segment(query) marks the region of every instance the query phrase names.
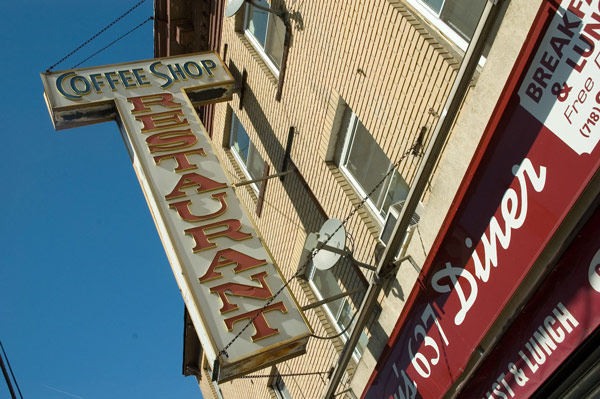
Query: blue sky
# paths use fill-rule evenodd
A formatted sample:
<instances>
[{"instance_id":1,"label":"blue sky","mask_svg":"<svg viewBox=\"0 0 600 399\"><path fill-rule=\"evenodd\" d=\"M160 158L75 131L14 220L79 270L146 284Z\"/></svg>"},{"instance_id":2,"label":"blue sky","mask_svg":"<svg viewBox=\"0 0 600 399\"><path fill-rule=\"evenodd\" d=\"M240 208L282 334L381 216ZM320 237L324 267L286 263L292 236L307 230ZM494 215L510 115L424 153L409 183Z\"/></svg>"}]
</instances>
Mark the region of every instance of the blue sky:
<instances>
[{"instance_id":1,"label":"blue sky","mask_svg":"<svg viewBox=\"0 0 600 399\"><path fill-rule=\"evenodd\" d=\"M43 89L38 75L139 1L108 0L101 2L65 0L20 0L3 3L4 19L0 25L2 108L2 160L5 166L0 169L2 220L0 224L0 336L25 399L106 399L201 398L195 379L181 376L184 305L115 122L55 132L42 97ZM153 58L152 22L148 24L83 65L91 66ZM54 70L68 69L153 14L153 0L146 0L144 4ZM0 378L0 398L10 398L4 381Z\"/></svg>"}]
</instances>

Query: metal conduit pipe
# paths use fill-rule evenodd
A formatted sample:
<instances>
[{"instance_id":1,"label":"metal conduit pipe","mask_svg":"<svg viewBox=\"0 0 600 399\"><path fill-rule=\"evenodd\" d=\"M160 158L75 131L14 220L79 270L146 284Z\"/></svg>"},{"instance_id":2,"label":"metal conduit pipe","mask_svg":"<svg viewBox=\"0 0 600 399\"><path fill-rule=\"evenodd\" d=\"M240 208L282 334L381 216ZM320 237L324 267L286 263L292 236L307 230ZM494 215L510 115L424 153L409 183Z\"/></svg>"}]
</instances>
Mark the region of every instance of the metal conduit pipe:
<instances>
[{"instance_id":1,"label":"metal conduit pipe","mask_svg":"<svg viewBox=\"0 0 600 399\"><path fill-rule=\"evenodd\" d=\"M427 185L461 104L470 84L492 27L495 23L504 0L488 0L463 59L439 120L418 172L394 228L391 239L387 245L359 310L356 323L351 335L345 345L327 386L323 399L333 399L337 388L341 380L364 328L370 317L386 277L395 266L394 259L403 241L410 223L411 218Z\"/></svg>"}]
</instances>

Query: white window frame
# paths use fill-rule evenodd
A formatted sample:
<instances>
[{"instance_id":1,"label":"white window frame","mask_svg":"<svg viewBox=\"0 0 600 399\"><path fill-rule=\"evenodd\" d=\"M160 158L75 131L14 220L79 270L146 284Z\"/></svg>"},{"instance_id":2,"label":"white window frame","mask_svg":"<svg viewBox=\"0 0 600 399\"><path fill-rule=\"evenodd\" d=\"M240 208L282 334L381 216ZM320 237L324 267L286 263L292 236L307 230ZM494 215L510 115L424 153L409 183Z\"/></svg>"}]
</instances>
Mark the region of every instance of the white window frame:
<instances>
[{"instance_id":1,"label":"white window frame","mask_svg":"<svg viewBox=\"0 0 600 399\"><path fill-rule=\"evenodd\" d=\"M246 129L241 122L235 113L232 112L231 124L230 131L229 140L229 144L231 152L248 180L251 180L263 177L261 176L252 176L248 169L247 164L251 164L254 157L258 155L264 166L264 160L256 147L250 137ZM238 152L235 148L233 144L234 134L234 129L237 123L242 128L244 132L248 137L249 146L248 149L248 160L244 161ZM249 184L258 195L259 188L256 183Z\"/></svg>"},{"instance_id":2,"label":"white window frame","mask_svg":"<svg viewBox=\"0 0 600 399\"><path fill-rule=\"evenodd\" d=\"M348 327L341 325L339 320L346 306L351 309L351 307L348 296L336 300L342 300L341 306L337 314L334 314L326 302L322 307L331 321L338 334ZM322 294L318 287L314 283L313 279L316 267L310 262L308 266L308 271L307 276L309 285L319 301L326 299ZM354 359L357 363L362 356L362 354L357 345L354 349L353 354ZM349 333L354 327L349 327L341 336L345 343L349 339L350 335ZM352 322L352 326L357 322L355 318ZM366 336L364 330L361 334Z\"/></svg>"},{"instance_id":3,"label":"white window frame","mask_svg":"<svg viewBox=\"0 0 600 399\"><path fill-rule=\"evenodd\" d=\"M277 399L292 399L292 397L288 390L279 372L277 372L277 376L273 378L272 382L271 387L275 393ZM282 391L280 387L277 385L278 381L282 381L281 382L285 391Z\"/></svg>"},{"instance_id":4,"label":"white window frame","mask_svg":"<svg viewBox=\"0 0 600 399\"><path fill-rule=\"evenodd\" d=\"M360 119L357 116L349 107L343 112L350 112L351 114L347 129L342 125L340 134L344 137L342 146L343 145L341 153L339 167L345 177L351 184L358 193L362 199L366 197L368 193L363 190L360 183L356 180L351 171L349 171L345 165L350 150L352 146L352 141ZM365 203L381 227L383 227L387 216L388 209L379 209L371 199L367 199ZM382 193L388 190L393 179L394 173L391 173L383 184ZM394 167L394 163L390 161L390 167Z\"/></svg>"},{"instance_id":5,"label":"white window frame","mask_svg":"<svg viewBox=\"0 0 600 399\"><path fill-rule=\"evenodd\" d=\"M438 14L427 5L423 3L418 0L405 0L410 4L445 36L451 41L457 45L462 51L466 52L469 42L467 41L451 27L444 22L440 19Z\"/></svg>"},{"instance_id":6,"label":"white window frame","mask_svg":"<svg viewBox=\"0 0 600 399\"><path fill-rule=\"evenodd\" d=\"M248 2L245 6L244 21L244 34L247 39L257 52L261 58L265 63L269 69L275 76L277 78L279 78L279 67L272 61L270 57L266 52L263 46L253 34L249 31L248 26L248 18L250 14L249 10L251 6ZM268 40L268 36L270 31L269 28L274 18L278 18L277 16L271 13L267 12L268 16L267 21L267 25L265 35L265 42L269 41Z\"/></svg>"}]
</instances>

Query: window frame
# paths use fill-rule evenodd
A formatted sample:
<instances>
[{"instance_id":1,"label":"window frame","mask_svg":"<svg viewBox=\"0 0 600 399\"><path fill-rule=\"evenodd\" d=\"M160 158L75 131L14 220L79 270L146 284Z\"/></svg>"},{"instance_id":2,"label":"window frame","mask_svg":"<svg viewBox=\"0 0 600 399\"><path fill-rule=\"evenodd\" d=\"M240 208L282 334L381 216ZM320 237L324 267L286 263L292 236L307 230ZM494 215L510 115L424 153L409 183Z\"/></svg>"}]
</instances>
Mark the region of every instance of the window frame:
<instances>
[{"instance_id":1,"label":"window frame","mask_svg":"<svg viewBox=\"0 0 600 399\"><path fill-rule=\"evenodd\" d=\"M343 113L350 113L349 120L347 126L343 121L340 127L340 134L343 138L341 145L338 167L345 177L362 199L366 197L368 193L363 188L361 184L347 167L347 165L357 129L360 120L354 111L347 106ZM384 210L385 198L389 190L395 174L391 173L383 184L376 203L371 198L367 199L365 203L370 211L375 216L375 220L379 223L380 227L383 227L390 207L393 203ZM390 163L386 172L387 173L394 167L394 163L387 158ZM400 178L409 186L402 176L397 172ZM342 117L345 119L346 115ZM380 205L376 204L380 202Z\"/></svg>"},{"instance_id":2,"label":"window frame","mask_svg":"<svg viewBox=\"0 0 600 399\"><path fill-rule=\"evenodd\" d=\"M246 129L241 122L241 121L234 112L232 112L229 139L229 147L234 158L242 170L245 176L249 180L254 180L262 177L262 173L260 176L252 176L247 165L252 163L254 157L258 156L263 166L265 161L250 137ZM234 130L237 126L241 127L248 138L248 158L245 162L234 145ZM257 195L259 192L259 187L257 183L249 184Z\"/></svg>"},{"instance_id":3,"label":"window frame","mask_svg":"<svg viewBox=\"0 0 600 399\"><path fill-rule=\"evenodd\" d=\"M268 68L274 75L277 78L279 78L280 70L281 66L277 66L268 53L265 48L248 28L248 25L250 13L250 8L253 4L247 3L245 5L245 10L243 20L243 31L246 38L257 52ZM265 34L265 45L269 39L269 33L275 28L271 26L274 22L274 18L280 18L272 13L264 11L267 13L267 24ZM254 10L262 11L258 8L254 8ZM282 53L283 51L283 43L282 45Z\"/></svg>"},{"instance_id":4,"label":"window frame","mask_svg":"<svg viewBox=\"0 0 600 399\"><path fill-rule=\"evenodd\" d=\"M277 374L273 379L270 385L271 389L275 392L277 399L292 399L292 397L288 390L286 385L282 378L282 377L278 371L277 370ZM282 386L281 388L278 384L278 382L281 382Z\"/></svg>"},{"instance_id":5,"label":"window frame","mask_svg":"<svg viewBox=\"0 0 600 399\"><path fill-rule=\"evenodd\" d=\"M448 39L464 52L466 52L468 46L471 39L468 41L463 38L460 34L449 25L441 19L441 9L439 14L425 3L420 0L406 0L409 4L419 12L427 21L433 25ZM447 0L443 0L442 9L444 5Z\"/></svg>"},{"instance_id":6,"label":"window frame","mask_svg":"<svg viewBox=\"0 0 600 399\"><path fill-rule=\"evenodd\" d=\"M345 309L349 309L352 313L352 307L349 301L349 297L347 296L342 298L336 299L342 301L338 311L337 311L335 315L329 305L330 302L323 304L322 306L327 316L331 321L337 333L342 333L342 331L346 330L340 337L345 343L350 337L348 326L343 325L340 321L341 316L344 314ZM327 299L316 285L313 279L316 268L311 260L308 265L308 269L306 275L308 283L313 292L319 301ZM366 342L363 349L359 349L358 342L353 351L353 357L356 362L358 362L362 356L366 347ZM362 273L354 265L349 266L357 273ZM361 339L368 339L365 332L361 331ZM331 272L334 278L338 279L332 272L333 269L329 269L325 272ZM352 322L351 326L355 326L356 320L355 318ZM356 277L360 279L360 275ZM340 286L340 292L342 289Z\"/></svg>"}]
</instances>

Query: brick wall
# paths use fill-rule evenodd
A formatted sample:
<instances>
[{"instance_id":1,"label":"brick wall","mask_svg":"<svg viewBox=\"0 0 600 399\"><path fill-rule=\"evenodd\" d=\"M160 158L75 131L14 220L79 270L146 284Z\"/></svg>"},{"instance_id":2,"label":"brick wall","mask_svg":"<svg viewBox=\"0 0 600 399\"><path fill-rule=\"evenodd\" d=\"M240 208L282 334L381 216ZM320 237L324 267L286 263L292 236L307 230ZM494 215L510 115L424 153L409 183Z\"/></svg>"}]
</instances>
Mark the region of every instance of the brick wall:
<instances>
[{"instance_id":1,"label":"brick wall","mask_svg":"<svg viewBox=\"0 0 600 399\"><path fill-rule=\"evenodd\" d=\"M292 38L281 102L275 101L278 80L261 59L241 30L243 15L224 21L222 45L227 45L226 63L240 81L244 69L248 76L241 109L238 94L231 103L216 105L213 132L213 144L233 182L245 178L224 144L228 142L231 113L235 113L247 131L272 173L280 172L290 126L296 127L291 156L301 175L289 174L283 183L274 178L267 185L261 217L256 216L257 195L249 188L238 188L238 193L261 233L286 280L296 272L305 237L309 232L316 231L327 218L335 217L343 219L360 203L360 199L331 160L339 127L340 112L347 106L352 109L392 161L396 160L412 146L424 126L427 130L426 141L430 136L459 65L453 50L438 40L402 3L383 0L291 0L285 3L291 16ZM310 339L307 355L277 365L280 374L327 372L335 362L344 343L338 338L330 340ZM355 258L373 264L381 224L365 207L347 222L347 230L353 236ZM274 392L268 388L270 378L258 377L234 380L220 385L225 398L271 398ZM327 382L325 374L284 376L283 380L293 398L320 399ZM321 308L305 312L317 336L332 336L338 334ZM316 299L307 283L294 279L289 286L302 306ZM421 157L409 155L399 170L408 183L412 183ZM270 369L252 374L270 374ZM351 365L348 375L349 380L355 365ZM209 385L201 384L203 392Z\"/></svg>"}]
</instances>

